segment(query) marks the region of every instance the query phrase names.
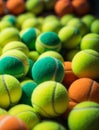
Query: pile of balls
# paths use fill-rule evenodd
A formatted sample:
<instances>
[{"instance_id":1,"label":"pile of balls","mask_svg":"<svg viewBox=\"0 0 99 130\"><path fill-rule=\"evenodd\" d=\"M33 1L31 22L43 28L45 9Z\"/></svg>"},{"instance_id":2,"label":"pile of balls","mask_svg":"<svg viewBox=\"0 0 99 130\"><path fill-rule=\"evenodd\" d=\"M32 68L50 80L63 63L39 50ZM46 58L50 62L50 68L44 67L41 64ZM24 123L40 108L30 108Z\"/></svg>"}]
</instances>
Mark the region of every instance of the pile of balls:
<instances>
[{"instance_id":1,"label":"pile of balls","mask_svg":"<svg viewBox=\"0 0 99 130\"><path fill-rule=\"evenodd\" d=\"M0 130L68 130L99 130L99 62L99 18L89 13L89 4L87 0L28 0L27 1L21 0L8 0L6 1L0 0L0 15L1 13L0 22ZM54 12L52 13L52 9Z\"/></svg>"}]
</instances>

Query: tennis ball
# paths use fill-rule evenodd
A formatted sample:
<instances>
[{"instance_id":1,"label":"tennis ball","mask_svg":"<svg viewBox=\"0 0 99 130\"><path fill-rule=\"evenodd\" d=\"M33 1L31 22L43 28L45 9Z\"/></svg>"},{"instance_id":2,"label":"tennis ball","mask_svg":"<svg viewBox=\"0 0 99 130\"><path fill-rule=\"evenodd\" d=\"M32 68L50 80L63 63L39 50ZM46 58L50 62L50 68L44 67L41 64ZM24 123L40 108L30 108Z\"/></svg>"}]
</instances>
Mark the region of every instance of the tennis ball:
<instances>
[{"instance_id":1,"label":"tennis ball","mask_svg":"<svg viewBox=\"0 0 99 130\"><path fill-rule=\"evenodd\" d=\"M68 93L70 98L70 104L67 106L70 107L71 105L71 108L67 108L72 110L75 105L81 102L86 101L92 101L98 103L99 103L99 94L98 96L99 90L99 83L94 80L93 80L90 78L80 78L76 80L69 86ZM74 103L73 106L71 103Z\"/></svg>"},{"instance_id":2,"label":"tennis ball","mask_svg":"<svg viewBox=\"0 0 99 130\"><path fill-rule=\"evenodd\" d=\"M77 53L74 57L72 61L72 69L75 75L76 75L81 78L81 77L85 77L94 79L98 79L99 78L99 74L97 70L98 70L99 64L99 53L97 51L90 49L86 49L84 50L83 50Z\"/></svg>"},{"instance_id":3,"label":"tennis ball","mask_svg":"<svg viewBox=\"0 0 99 130\"><path fill-rule=\"evenodd\" d=\"M43 1L31 0L27 0L26 3L26 7L27 11L29 11L35 14L36 15L41 14L42 10L43 12L44 6L44 2Z\"/></svg>"},{"instance_id":4,"label":"tennis ball","mask_svg":"<svg viewBox=\"0 0 99 130\"><path fill-rule=\"evenodd\" d=\"M1 21L7 21L10 22L14 27L16 24L16 18L17 20L16 16L15 16L12 14L6 14L6 15L2 17Z\"/></svg>"},{"instance_id":5,"label":"tennis ball","mask_svg":"<svg viewBox=\"0 0 99 130\"><path fill-rule=\"evenodd\" d=\"M18 50L13 49L13 50L8 51L3 54L2 55L0 59L0 74L9 74L15 76L16 78L20 78L26 75L29 69L28 57L22 52Z\"/></svg>"},{"instance_id":6,"label":"tennis ball","mask_svg":"<svg viewBox=\"0 0 99 130\"><path fill-rule=\"evenodd\" d=\"M3 0L0 0L0 16L4 15L5 11L5 4Z\"/></svg>"},{"instance_id":7,"label":"tennis ball","mask_svg":"<svg viewBox=\"0 0 99 130\"><path fill-rule=\"evenodd\" d=\"M33 80L37 83L40 83L45 81L52 80L60 82L62 82L64 75L64 68L62 62L55 58L49 56L47 57L41 58L37 60L34 64L32 68L32 76ZM46 64L46 68L45 66Z\"/></svg>"},{"instance_id":8,"label":"tennis ball","mask_svg":"<svg viewBox=\"0 0 99 130\"><path fill-rule=\"evenodd\" d=\"M65 72L63 73L65 73L62 83L66 88L70 88L69 87L74 81L78 79L78 77L73 73L72 68L72 62L68 61L66 61L63 63Z\"/></svg>"},{"instance_id":9,"label":"tennis ball","mask_svg":"<svg viewBox=\"0 0 99 130\"><path fill-rule=\"evenodd\" d=\"M87 14L83 16L82 15L81 19L87 26L89 29L90 32L91 25L95 19L96 19L94 15L90 14Z\"/></svg>"},{"instance_id":10,"label":"tennis ball","mask_svg":"<svg viewBox=\"0 0 99 130\"><path fill-rule=\"evenodd\" d=\"M0 107L0 116L3 115L7 115L8 113L6 110Z\"/></svg>"},{"instance_id":11,"label":"tennis ball","mask_svg":"<svg viewBox=\"0 0 99 130\"><path fill-rule=\"evenodd\" d=\"M89 31L87 26L80 18L74 17L76 18L72 18L67 24L67 25L75 27L79 29L80 33L82 36L88 33Z\"/></svg>"},{"instance_id":12,"label":"tennis ball","mask_svg":"<svg viewBox=\"0 0 99 130\"><path fill-rule=\"evenodd\" d=\"M60 39L56 33L54 32L44 32L42 33L37 37L35 45L36 50L40 53L42 53L46 51L51 50L58 51L59 52L62 46L61 43Z\"/></svg>"},{"instance_id":13,"label":"tennis ball","mask_svg":"<svg viewBox=\"0 0 99 130\"><path fill-rule=\"evenodd\" d=\"M32 128L40 122L40 118L37 113L34 112L34 108L28 105L24 104L19 104L15 106L8 110L8 113L13 116L15 116L20 119L27 125L28 129L29 130L34 129Z\"/></svg>"},{"instance_id":14,"label":"tennis ball","mask_svg":"<svg viewBox=\"0 0 99 130\"><path fill-rule=\"evenodd\" d=\"M43 0L44 2L44 9L48 11L53 10L54 6L56 2L56 0Z\"/></svg>"},{"instance_id":15,"label":"tennis ball","mask_svg":"<svg viewBox=\"0 0 99 130\"><path fill-rule=\"evenodd\" d=\"M24 21L21 28L22 30L25 29L30 28L34 28L41 29L41 24L39 20L35 17L33 18L29 18Z\"/></svg>"},{"instance_id":16,"label":"tennis ball","mask_svg":"<svg viewBox=\"0 0 99 130\"><path fill-rule=\"evenodd\" d=\"M73 8L72 4L70 0L60 0L56 1L56 2L54 6L55 13L60 17L61 17L66 14L72 14L73 12Z\"/></svg>"},{"instance_id":17,"label":"tennis ball","mask_svg":"<svg viewBox=\"0 0 99 130\"><path fill-rule=\"evenodd\" d=\"M69 100L67 91L65 87L60 83L55 81L45 81L47 82L43 82L36 87L33 92L31 98L31 100L34 110L42 116L45 117L56 117L62 115L65 111L68 105L68 100Z\"/></svg>"},{"instance_id":18,"label":"tennis ball","mask_svg":"<svg viewBox=\"0 0 99 130\"><path fill-rule=\"evenodd\" d=\"M16 27L20 29L21 29L23 22L28 19L31 18L35 17L35 15L34 14L29 12L24 12L26 13L23 13L17 16L16 19Z\"/></svg>"},{"instance_id":19,"label":"tennis ball","mask_svg":"<svg viewBox=\"0 0 99 130\"><path fill-rule=\"evenodd\" d=\"M64 62L64 60L61 54L55 51L47 51L43 53L38 57L38 59L49 56L53 57L61 61L62 62Z\"/></svg>"},{"instance_id":20,"label":"tennis ball","mask_svg":"<svg viewBox=\"0 0 99 130\"><path fill-rule=\"evenodd\" d=\"M12 27L8 28L7 28L3 30L0 34L0 46L3 47L9 42L14 41L20 41L19 31L15 28L10 28Z\"/></svg>"},{"instance_id":21,"label":"tennis ball","mask_svg":"<svg viewBox=\"0 0 99 130\"><path fill-rule=\"evenodd\" d=\"M82 16L88 13L90 9L90 6L88 1L86 0L78 0L80 1L76 0L73 0L72 2L73 10L74 8L74 13L79 16Z\"/></svg>"},{"instance_id":22,"label":"tennis ball","mask_svg":"<svg viewBox=\"0 0 99 130\"><path fill-rule=\"evenodd\" d=\"M33 59L28 58L29 65L29 69L26 75L28 77L32 79L32 68L34 64L35 61L31 60Z\"/></svg>"},{"instance_id":23,"label":"tennis ball","mask_svg":"<svg viewBox=\"0 0 99 130\"><path fill-rule=\"evenodd\" d=\"M29 49L28 48L23 42L19 41L13 41L8 43L3 47L2 52L3 53L4 53L10 50L16 49L23 52L24 54L28 56L29 54Z\"/></svg>"},{"instance_id":24,"label":"tennis ball","mask_svg":"<svg viewBox=\"0 0 99 130\"><path fill-rule=\"evenodd\" d=\"M30 51L31 50L35 49L35 43L37 38L40 34L40 30L36 28L26 28L28 29L21 30L20 33L21 41L25 43L23 44L26 44Z\"/></svg>"},{"instance_id":25,"label":"tennis ball","mask_svg":"<svg viewBox=\"0 0 99 130\"><path fill-rule=\"evenodd\" d=\"M50 15L46 15L44 18L43 24L45 24L47 22L56 20L56 21L60 19L55 15L53 14L48 14Z\"/></svg>"},{"instance_id":26,"label":"tennis ball","mask_svg":"<svg viewBox=\"0 0 99 130\"><path fill-rule=\"evenodd\" d=\"M80 32L76 27L68 26L63 26L65 27L61 28L58 34L59 37L62 43L64 48L68 49L72 49L76 47L80 42L81 40L81 36Z\"/></svg>"},{"instance_id":27,"label":"tennis ball","mask_svg":"<svg viewBox=\"0 0 99 130\"><path fill-rule=\"evenodd\" d=\"M26 125L27 124L23 123L23 121L22 121L18 118L14 116L8 115L4 115L0 116L0 130L28 130Z\"/></svg>"},{"instance_id":28,"label":"tennis ball","mask_svg":"<svg viewBox=\"0 0 99 130\"><path fill-rule=\"evenodd\" d=\"M22 94L21 98L19 102L19 104L26 104L32 106L31 101L31 97L32 93L36 87L38 85L33 81L26 81L28 82L23 83L25 84L21 83L22 90Z\"/></svg>"},{"instance_id":29,"label":"tennis ball","mask_svg":"<svg viewBox=\"0 0 99 130\"><path fill-rule=\"evenodd\" d=\"M77 53L81 50L78 48L74 48L76 49L67 50L67 52L64 57L65 60L68 61L72 61L72 60L76 53Z\"/></svg>"},{"instance_id":30,"label":"tennis ball","mask_svg":"<svg viewBox=\"0 0 99 130\"><path fill-rule=\"evenodd\" d=\"M81 43L80 41L80 46L81 50L90 49L92 49L99 52L99 47L98 49L99 41L99 34L93 33L89 33L87 34L83 37L82 38Z\"/></svg>"},{"instance_id":31,"label":"tennis ball","mask_svg":"<svg viewBox=\"0 0 99 130\"><path fill-rule=\"evenodd\" d=\"M9 10L7 11L15 15L19 15L19 14L24 12L25 10L25 4L24 0L19 0L15 1L11 0L8 0L6 3L6 8Z\"/></svg>"},{"instance_id":32,"label":"tennis ball","mask_svg":"<svg viewBox=\"0 0 99 130\"><path fill-rule=\"evenodd\" d=\"M59 20L53 20L52 22L48 21L50 22L45 22L42 26L42 30L41 28L42 32L45 32L50 31L58 33L62 26Z\"/></svg>"},{"instance_id":33,"label":"tennis ball","mask_svg":"<svg viewBox=\"0 0 99 130\"><path fill-rule=\"evenodd\" d=\"M64 126L59 123L58 123L54 121L48 120L49 121L45 120L44 121L36 125L32 130L39 130L43 129L52 130L58 130L60 127L60 130L66 130L66 128L64 128Z\"/></svg>"},{"instance_id":34,"label":"tennis ball","mask_svg":"<svg viewBox=\"0 0 99 130\"><path fill-rule=\"evenodd\" d=\"M29 54L29 58L33 61L35 62L38 58L40 55L37 51L30 51Z\"/></svg>"},{"instance_id":35,"label":"tennis ball","mask_svg":"<svg viewBox=\"0 0 99 130\"><path fill-rule=\"evenodd\" d=\"M97 19L93 21L91 25L91 32L94 33L99 34L99 19Z\"/></svg>"},{"instance_id":36,"label":"tennis ball","mask_svg":"<svg viewBox=\"0 0 99 130\"><path fill-rule=\"evenodd\" d=\"M0 75L0 92L1 90L0 97L0 107L6 109L7 109L17 104L19 101L22 95L22 90L20 84L20 82L14 77L10 75L6 74L2 75Z\"/></svg>"},{"instance_id":37,"label":"tennis ball","mask_svg":"<svg viewBox=\"0 0 99 130\"><path fill-rule=\"evenodd\" d=\"M66 14L64 15L60 18L61 25L62 24L64 27L69 21L70 20L76 16L73 14Z\"/></svg>"},{"instance_id":38,"label":"tennis ball","mask_svg":"<svg viewBox=\"0 0 99 130\"><path fill-rule=\"evenodd\" d=\"M8 21L0 21L0 31L1 31L7 28L13 27L13 25Z\"/></svg>"},{"instance_id":39,"label":"tennis ball","mask_svg":"<svg viewBox=\"0 0 99 130\"><path fill-rule=\"evenodd\" d=\"M70 113L68 119L68 126L70 130L98 130L99 128L98 119L99 121L99 104L94 102L86 101L81 103L80 103L74 107L72 111Z\"/></svg>"}]
</instances>

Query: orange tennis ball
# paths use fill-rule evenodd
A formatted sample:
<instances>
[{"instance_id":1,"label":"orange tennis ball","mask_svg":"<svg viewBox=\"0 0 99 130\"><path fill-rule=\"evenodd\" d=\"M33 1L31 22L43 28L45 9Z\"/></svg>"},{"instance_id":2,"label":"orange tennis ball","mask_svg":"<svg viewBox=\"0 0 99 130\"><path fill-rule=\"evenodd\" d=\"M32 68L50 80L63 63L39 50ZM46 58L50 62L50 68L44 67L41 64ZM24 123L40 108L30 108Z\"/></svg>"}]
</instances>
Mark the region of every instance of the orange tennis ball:
<instances>
[{"instance_id":1,"label":"orange tennis ball","mask_svg":"<svg viewBox=\"0 0 99 130\"><path fill-rule=\"evenodd\" d=\"M87 0L73 0L72 3L73 9L74 7L74 11L77 15L81 16L87 14L89 12L90 8L89 4Z\"/></svg>"},{"instance_id":2,"label":"orange tennis ball","mask_svg":"<svg viewBox=\"0 0 99 130\"><path fill-rule=\"evenodd\" d=\"M62 15L73 13L73 8L72 4L70 0L58 0L55 5L54 7L55 13L59 16L64 16Z\"/></svg>"},{"instance_id":3,"label":"orange tennis ball","mask_svg":"<svg viewBox=\"0 0 99 130\"><path fill-rule=\"evenodd\" d=\"M0 116L0 130L28 130L26 125L18 118L14 116L8 115L4 115Z\"/></svg>"},{"instance_id":4,"label":"orange tennis ball","mask_svg":"<svg viewBox=\"0 0 99 130\"><path fill-rule=\"evenodd\" d=\"M24 12L25 10L25 4L24 0L9 0L6 2L6 6L9 12L13 14L17 15Z\"/></svg>"},{"instance_id":5,"label":"orange tennis ball","mask_svg":"<svg viewBox=\"0 0 99 130\"><path fill-rule=\"evenodd\" d=\"M79 78L73 73L71 63L70 61L66 61L63 63L65 72L64 78L62 82L65 87L66 85L66 89L67 87L68 89L71 84L72 83L77 79Z\"/></svg>"},{"instance_id":6,"label":"orange tennis ball","mask_svg":"<svg viewBox=\"0 0 99 130\"><path fill-rule=\"evenodd\" d=\"M5 4L3 0L0 0L0 16L4 14L5 6Z\"/></svg>"}]
</instances>

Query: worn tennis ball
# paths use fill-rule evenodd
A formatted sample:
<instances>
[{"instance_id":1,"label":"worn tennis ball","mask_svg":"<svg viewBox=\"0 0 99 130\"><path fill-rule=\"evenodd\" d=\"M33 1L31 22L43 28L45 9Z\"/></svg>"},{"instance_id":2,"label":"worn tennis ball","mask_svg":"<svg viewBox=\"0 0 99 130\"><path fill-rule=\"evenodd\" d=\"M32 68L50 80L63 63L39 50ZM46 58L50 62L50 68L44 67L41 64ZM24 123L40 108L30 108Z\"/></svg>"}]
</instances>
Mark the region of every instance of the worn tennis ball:
<instances>
[{"instance_id":1,"label":"worn tennis ball","mask_svg":"<svg viewBox=\"0 0 99 130\"><path fill-rule=\"evenodd\" d=\"M37 83L40 83L46 81L51 80L59 82L62 82L64 75L64 69L63 65L61 61L53 57L47 56L49 57L44 57L37 60L34 64L32 68L32 76L33 80Z\"/></svg>"},{"instance_id":2,"label":"worn tennis ball","mask_svg":"<svg viewBox=\"0 0 99 130\"><path fill-rule=\"evenodd\" d=\"M89 33L87 34L83 37L82 38L81 43L80 41L80 46L81 50L90 49L94 50L99 52L99 46L98 48L99 44L99 34L93 33Z\"/></svg>"},{"instance_id":3,"label":"worn tennis ball","mask_svg":"<svg viewBox=\"0 0 99 130\"><path fill-rule=\"evenodd\" d=\"M68 94L66 89L61 83L54 81L45 81L47 82L43 82L37 86L34 90L32 94L31 100L34 110L42 116L45 117L56 117L62 115L65 111L68 105L68 101L69 99Z\"/></svg>"},{"instance_id":4,"label":"worn tennis ball","mask_svg":"<svg viewBox=\"0 0 99 130\"><path fill-rule=\"evenodd\" d=\"M23 42L19 41L13 41L8 43L3 47L2 52L3 53L4 53L11 50L15 49L21 51L26 55L28 56L29 54L29 49L28 48Z\"/></svg>"},{"instance_id":5,"label":"worn tennis ball","mask_svg":"<svg viewBox=\"0 0 99 130\"><path fill-rule=\"evenodd\" d=\"M99 64L99 53L97 51L90 49L87 49L80 51L73 57L72 64L72 69L75 75L76 75L81 78L81 77L85 77L94 79L98 79L99 78L99 74L97 70L98 70Z\"/></svg>"},{"instance_id":6,"label":"worn tennis ball","mask_svg":"<svg viewBox=\"0 0 99 130\"><path fill-rule=\"evenodd\" d=\"M84 101L86 102L82 102L76 105L72 110L69 115L68 120L68 124L69 130L98 130L99 128L98 119L99 121L99 104L94 102L88 101Z\"/></svg>"},{"instance_id":7,"label":"worn tennis ball","mask_svg":"<svg viewBox=\"0 0 99 130\"><path fill-rule=\"evenodd\" d=\"M91 32L94 33L99 34L99 19L97 19L93 21L91 25Z\"/></svg>"},{"instance_id":8,"label":"worn tennis ball","mask_svg":"<svg viewBox=\"0 0 99 130\"><path fill-rule=\"evenodd\" d=\"M38 57L38 59L49 56L53 57L61 61L62 62L64 62L64 58L63 57L59 52L53 51L47 51L43 53Z\"/></svg>"},{"instance_id":9,"label":"worn tennis ball","mask_svg":"<svg viewBox=\"0 0 99 130\"><path fill-rule=\"evenodd\" d=\"M2 74L4 75L0 75L0 92L1 90L0 97L0 107L6 109L7 109L17 104L19 101L22 95L22 90L20 84L20 82L13 76L6 74Z\"/></svg>"},{"instance_id":10,"label":"worn tennis ball","mask_svg":"<svg viewBox=\"0 0 99 130\"><path fill-rule=\"evenodd\" d=\"M24 29L20 31L20 36L23 43L24 41L24 44L26 44L30 51L31 50L35 50L35 43L37 38L40 34L40 30L36 28L26 28L28 29Z\"/></svg>"},{"instance_id":11,"label":"worn tennis ball","mask_svg":"<svg viewBox=\"0 0 99 130\"><path fill-rule=\"evenodd\" d=\"M0 129L3 130L28 130L28 129L25 123L23 123L23 121L18 118L14 116L8 115L4 115L0 116Z\"/></svg>"},{"instance_id":12,"label":"worn tennis ball","mask_svg":"<svg viewBox=\"0 0 99 130\"><path fill-rule=\"evenodd\" d=\"M37 38L35 45L36 50L40 53L42 53L46 51L51 50L58 51L59 52L62 46L61 43L59 36L58 37L57 33L53 32L44 32L40 34Z\"/></svg>"},{"instance_id":13,"label":"worn tennis ball","mask_svg":"<svg viewBox=\"0 0 99 130\"><path fill-rule=\"evenodd\" d=\"M24 53L18 50L13 49L13 50L8 51L3 54L2 55L0 59L0 74L9 74L15 76L16 78L20 78L25 76L27 73L29 69L29 65L28 58Z\"/></svg>"},{"instance_id":14,"label":"worn tennis ball","mask_svg":"<svg viewBox=\"0 0 99 130\"><path fill-rule=\"evenodd\" d=\"M32 128L40 122L40 118L38 114L34 112L34 108L28 105L24 104L19 104L17 105L16 105L8 110L8 113L13 116L15 116L22 120L27 126L28 130L34 129Z\"/></svg>"},{"instance_id":15,"label":"worn tennis ball","mask_svg":"<svg viewBox=\"0 0 99 130\"><path fill-rule=\"evenodd\" d=\"M76 47L76 45L77 47L81 40L81 35L79 30L78 29L78 28L71 26L63 26L65 27L61 28L58 34L59 37L63 45L63 47L65 47L67 49L72 49Z\"/></svg>"},{"instance_id":16,"label":"worn tennis ball","mask_svg":"<svg viewBox=\"0 0 99 130\"><path fill-rule=\"evenodd\" d=\"M58 129L62 130L66 130L66 128L64 126L57 122L49 120L47 120L49 121L45 120L35 126L32 130L39 130L43 129L52 130L58 130Z\"/></svg>"},{"instance_id":17,"label":"worn tennis ball","mask_svg":"<svg viewBox=\"0 0 99 130\"><path fill-rule=\"evenodd\" d=\"M3 30L0 34L0 46L3 47L9 42L14 41L20 41L21 40L19 35L19 31L15 28L13 28L9 27L11 28L7 28Z\"/></svg>"}]
</instances>

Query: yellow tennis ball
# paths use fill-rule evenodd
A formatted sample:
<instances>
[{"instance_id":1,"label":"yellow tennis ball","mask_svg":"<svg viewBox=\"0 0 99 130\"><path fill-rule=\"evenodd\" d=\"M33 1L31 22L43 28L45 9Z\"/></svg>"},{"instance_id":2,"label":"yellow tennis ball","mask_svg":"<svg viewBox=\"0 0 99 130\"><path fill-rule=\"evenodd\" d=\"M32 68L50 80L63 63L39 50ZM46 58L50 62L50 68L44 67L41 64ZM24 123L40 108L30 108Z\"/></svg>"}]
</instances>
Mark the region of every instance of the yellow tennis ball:
<instances>
[{"instance_id":1,"label":"yellow tennis ball","mask_svg":"<svg viewBox=\"0 0 99 130\"><path fill-rule=\"evenodd\" d=\"M44 121L36 125L32 130L47 130L45 129L50 130L60 130L58 129L62 130L66 130L66 128L64 126L57 122L49 120L44 120Z\"/></svg>"},{"instance_id":2,"label":"yellow tennis ball","mask_svg":"<svg viewBox=\"0 0 99 130\"><path fill-rule=\"evenodd\" d=\"M0 109L0 116L3 115L9 114L8 113L5 109L1 108Z\"/></svg>"},{"instance_id":3,"label":"yellow tennis ball","mask_svg":"<svg viewBox=\"0 0 99 130\"><path fill-rule=\"evenodd\" d=\"M14 41L20 41L20 38L18 30L15 28L10 28L12 27L8 28L7 28L3 30L0 34L0 46L3 47L9 42Z\"/></svg>"},{"instance_id":4,"label":"yellow tennis ball","mask_svg":"<svg viewBox=\"0 0 99 130\"><path fill-rule=\"evenodd\" d=\"M29 53L29 49L28 48L23 42L19 41L14 41L7 43L3 48L2 53L4 53L10 50L16 49L21 51L27 55L28 57Z\"/></svg>"},{"instance_id":5,"label":"yellow tennis ball","mask_svg":"<svg viewBox=\"0 0 99 130\"><path fill-rule=\"evenodd\" d=\"M0 74L9 74L15 76L16 78L20 78L25 76L27 73L29 69L29 65L28 58L24 53L18 50L13 49L13 50L8 51L3 54L2 55L0 61Z\"/></svg>"},{"instance_id":6,"label":"yellow tennis ball","mask_svg":"<svg viewBox=\"0 0 99 130\"><path fill-rule=\"evenodd\" d=\"M43 82L36 87L33 92L31 98L31 100L34 110L42 116L45 117L56 117L62 115L66 110L68 105L68 101L69 99L68 94L66 89L61 83L53 81L46 81L44 82Z\"/></svg>"},{"instance_id":7,"label":"yellow tennis ball","mask_svg":"<svg viewBox=\"0 0 99 130\"><path fill-rule=\"evenodd\" d=\"M17 104L19 101L22 95L22 89L19 81L13 76L6 74L2 75L0 75L0 107L5 109L9 109L8 108L13 106Z\"/></svg>"},{"instance_id":8,"label":"yellow tennis ball","mask_svg":"<svg viewBox=\"0 0 99 130\"><path fill-rule=\"evenodd\" d=\"M37 51L30 51L29 54L29 58L33 60L34 61L36 61L40 55Z\"/></svg>"},{"instance_id":9,"label":"yellow tennis ball","mask_svg":"<svg viewBox=\"0 0 99 130\"><path fill-rule=\"evenodd\" d=\"M40 122L40 118L37 114L36 112L35 114L33 107L32 107L28 105L23 104L19 104L15 106L10 109L9 109L8 113L11 115L18 117L20 119L27 125L28 129L28 130L32 130L33 127Z\"/></svg>"}]
</instances>

